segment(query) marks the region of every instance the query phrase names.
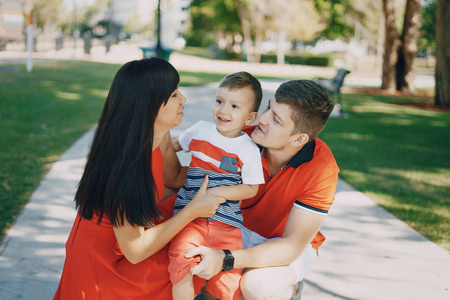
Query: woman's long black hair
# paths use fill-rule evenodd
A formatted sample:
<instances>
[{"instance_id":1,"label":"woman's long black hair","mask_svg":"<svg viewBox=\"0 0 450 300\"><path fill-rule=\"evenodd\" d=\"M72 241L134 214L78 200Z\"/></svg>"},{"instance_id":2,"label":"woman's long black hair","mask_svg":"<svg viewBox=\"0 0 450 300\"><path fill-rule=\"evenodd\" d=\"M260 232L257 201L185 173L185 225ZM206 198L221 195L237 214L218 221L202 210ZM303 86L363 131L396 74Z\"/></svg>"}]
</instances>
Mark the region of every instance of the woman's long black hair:
<instances>
[{"instance_id":1,"label":"woman's long black hair","mask_svg":"<svg viewBox=\"0 0 450 300\"><path fill-rule=\"evenodd\" d=\"M179 83L179 74L171 64L164 60L157 58L129 61L119 69L115 76L101 114L84 171L75 196L76 207L83 218L90 219L97 214L100 222L104 216L110 219L113 226L123 225L124 217L131 225L146 226L152 226L154 220L162 217L156 202L158 196L151 170L152 162L152 152L155 120L161 106L166 104L171 94L177 87Z\"/></svg>"}]
</instances>

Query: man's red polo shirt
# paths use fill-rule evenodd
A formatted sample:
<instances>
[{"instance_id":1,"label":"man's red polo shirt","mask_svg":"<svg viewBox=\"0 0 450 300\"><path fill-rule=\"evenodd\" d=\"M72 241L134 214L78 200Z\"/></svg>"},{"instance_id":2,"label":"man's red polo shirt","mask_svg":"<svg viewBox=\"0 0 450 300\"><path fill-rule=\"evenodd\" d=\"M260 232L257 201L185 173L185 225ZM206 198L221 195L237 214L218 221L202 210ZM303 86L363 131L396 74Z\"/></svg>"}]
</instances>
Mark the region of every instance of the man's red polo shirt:
<instances>
[{"instance_id":1,"label":"man's red polo shirt","mask_svg":"<svg viewBox=\"0 0 450 300\"><path fill-rule=\"evenodd\" d=\"M244 220L244 226L267 238L279 237L283 234L290 211L294 205L300 208L316 213L326 215L334 199L339 170L334 157L327 145L317 138L304 146L275 176L271 179L267 161L264 156L262 160L265 180L265 184L260 185L257 195L253 198L241 201L241 208ZM322 244L325 238L319 231L312 243L316 249ZM255 126L250 126L243 129L248 135L254 130Z\"/></svg>"}]
</instances>

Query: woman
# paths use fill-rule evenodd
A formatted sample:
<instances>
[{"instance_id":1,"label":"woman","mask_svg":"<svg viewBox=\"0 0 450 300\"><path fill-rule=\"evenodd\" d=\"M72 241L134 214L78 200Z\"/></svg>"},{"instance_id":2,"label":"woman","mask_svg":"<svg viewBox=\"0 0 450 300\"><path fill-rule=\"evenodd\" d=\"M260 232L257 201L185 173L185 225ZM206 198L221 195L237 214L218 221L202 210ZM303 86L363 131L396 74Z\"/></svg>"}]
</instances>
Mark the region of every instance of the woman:
<instances>
[{"instance_id":1,"label":"woman","mask_svg":"<svg viewBox=\"0 0 450 300\"><path fill-rule=\"evenodd\" d=\"M160 203L164 193L164 184L177 190L184 182L185 174L170 143L169 129L181 124L186 98L178 91L179 74L171 64L162 59L152 58L129 62L122 66L115 76L103 108L82 178L75 196L78 214L66 245L66 259L60 283L54 299L171 299L171 286L167 270L168 258L166 244L187 224L195 218L211 216L223 199L206 194L206 178L198 197L176 215L165 221ZM167 161L163 165L163 154Z\"/></svg>"}]
</instances>

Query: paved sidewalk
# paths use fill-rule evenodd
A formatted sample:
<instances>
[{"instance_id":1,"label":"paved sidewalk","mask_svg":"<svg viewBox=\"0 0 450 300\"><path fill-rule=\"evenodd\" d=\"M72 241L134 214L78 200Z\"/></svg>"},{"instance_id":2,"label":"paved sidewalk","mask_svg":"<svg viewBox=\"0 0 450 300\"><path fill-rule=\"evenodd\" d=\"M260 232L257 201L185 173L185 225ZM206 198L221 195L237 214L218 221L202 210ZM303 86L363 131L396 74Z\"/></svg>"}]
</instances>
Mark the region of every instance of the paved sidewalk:
<instances>
[{"instance_id":1,"label":"paved sidewalk","mask_svg":"<svg viewBox=\"0 0 450 300\"><path fill-rule=\"evenodd\" d=\"M423 237L380 207L364 195L340 180L336 194L336 200L324 225L322 231L327 237L327 241L320 250L320 257L312 273L307 277L304 288L303 299L425 299L442 300L450 298L450 254ZM92 129L66 151L46 176L19 217L14 227L10 229L0 249L0 299L51 299L57 287L64 261L64 245L72 225L75 214L73 199L76 186L81 175L88 147L93 133ZM181 88L188 98L182 127L172 130L175 136L199 119L210 120L211 99L214 95L217 84L193 88ZM265 99L270 98L279 83L275 81L262 81ZM186 163L190 156L182 154L181 159Z\"/></svg>"}]
</instances>

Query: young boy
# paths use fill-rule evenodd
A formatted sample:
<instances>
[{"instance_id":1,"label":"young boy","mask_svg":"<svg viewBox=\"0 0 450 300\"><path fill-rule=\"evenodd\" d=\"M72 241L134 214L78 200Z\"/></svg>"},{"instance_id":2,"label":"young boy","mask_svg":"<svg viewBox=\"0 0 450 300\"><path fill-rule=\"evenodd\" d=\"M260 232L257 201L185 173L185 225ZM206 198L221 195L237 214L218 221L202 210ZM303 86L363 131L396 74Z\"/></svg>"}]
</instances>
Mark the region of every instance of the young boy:
<instances>
[{"instance_id":1,"label":"young boy","mask_svg":"<svg viewBox=\"0 0 450 300\"><path fill-rule=\"evenodd\" d=\"M260 184L264 184L260 152L256 145L249 136L240 130L245 126L255 122L262 97L262 90L259 81L248 72L239 72L226 76L220 83L212 110L214 123L201 121L192 126L177 139L172 139L176 151L184 150L192 152L192 160L188 170L186 184L179 190L174 209L175 214L187 204L195 195L205 176L209 179L208 192L213 195L227 198L226 202L220 205L216 212L212 217L205 219L198 218L185 227L171 242L169 253L170 260L169 271L173 285L173 296L174 300L185 299L194 299L193 275L188 271L200 261L199 257L188 259L183 256L191 249L202 245L217 249L237 250L242 248L241 228L243 220L239 205L239 200L250 198L256 195ZM233 269L229 266L224 266L224 271L211 278L208 283L207 291L219 299L240 299L239 281L242 274L242 269Z\"/></svg>"}]
</instances>

